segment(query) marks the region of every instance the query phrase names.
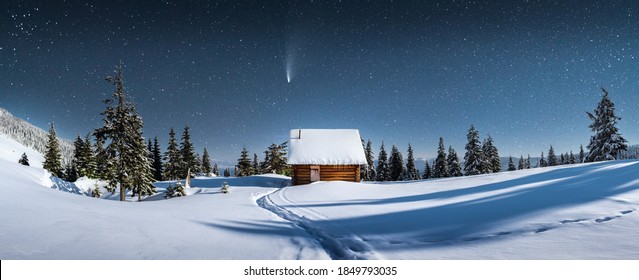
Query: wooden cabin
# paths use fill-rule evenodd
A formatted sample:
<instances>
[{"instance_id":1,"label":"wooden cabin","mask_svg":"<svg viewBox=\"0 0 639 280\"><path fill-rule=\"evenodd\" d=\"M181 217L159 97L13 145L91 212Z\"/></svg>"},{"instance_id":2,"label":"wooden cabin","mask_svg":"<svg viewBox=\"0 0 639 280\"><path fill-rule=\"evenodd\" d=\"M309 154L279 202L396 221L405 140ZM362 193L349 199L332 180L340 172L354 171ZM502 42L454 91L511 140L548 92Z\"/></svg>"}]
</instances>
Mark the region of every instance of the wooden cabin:
<instances>
[{"instance_id":1,"label":"wooden cabin","mask_svg":"<svg viewBox=\"0 0 639 280\"><path fill-rule=\"evenodd\" d=\"M293 129L290 133L288 164L292 166L292 185L300 185L318 181L343 181L360 182L360 166L367 164L359 132L357 129Z\"/></svg>"}]
</instances>

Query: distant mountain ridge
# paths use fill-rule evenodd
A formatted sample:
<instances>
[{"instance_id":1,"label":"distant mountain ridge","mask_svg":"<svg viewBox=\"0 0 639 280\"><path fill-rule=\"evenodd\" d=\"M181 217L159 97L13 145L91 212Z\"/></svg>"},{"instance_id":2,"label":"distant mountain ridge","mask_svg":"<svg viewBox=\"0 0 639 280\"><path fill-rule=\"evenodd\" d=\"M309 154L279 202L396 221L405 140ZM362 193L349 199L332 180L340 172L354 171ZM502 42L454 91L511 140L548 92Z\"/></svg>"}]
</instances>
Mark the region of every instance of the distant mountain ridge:
<instances>
[{"instance_id":1,"label":"distant mountain ridge","mask_svg":"<svg viewBox=\"0 0 639 280\"><path fill-rule=\"evenodd\" d=\"M20 143L25 146L29 147L42 154L45 154L47 139L48 132L40 128L39 128L24 120L14 116L4 108L0 108L0 133L7 135L10 138ZM64 139L58 138L60 146L63 163L70 162L74 154L74 146L72 141Z\"/></svg>"}]
</instances>

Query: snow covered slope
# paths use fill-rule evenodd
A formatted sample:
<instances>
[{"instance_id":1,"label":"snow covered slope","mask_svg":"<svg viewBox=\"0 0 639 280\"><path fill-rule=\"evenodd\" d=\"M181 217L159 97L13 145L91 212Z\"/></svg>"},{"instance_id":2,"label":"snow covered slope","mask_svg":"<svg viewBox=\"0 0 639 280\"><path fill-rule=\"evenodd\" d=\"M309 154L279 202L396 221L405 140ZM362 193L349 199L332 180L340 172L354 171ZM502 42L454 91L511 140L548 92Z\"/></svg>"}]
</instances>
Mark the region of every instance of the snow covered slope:
<instances>
[{"instance_id":1,"label":"snow covered slope","mask_svg":"<svg viewBox=\"0 0 639 280\"><path fill-rule=\"evenodd\" d=\"M243 178L195 178L188 196L166 200L158 195L141 202L121 202L67 193L87 190L81 185L68 185L50 178L50 174L40 168L23 166L14 161L0 160L0 187L3 191L0 201L0 259L344 259L639 259L639 161L618 161L534 169L479 176L408 182L374 184L338 182L321 182L303 186L285 187L291 179L281 176L254 176ZM231 194L222 194L218 190L225 180L231 187ZM173 182L161 182L156 184L161 191Z\"/></svg>"},{"instance_id":2,"label":"snow covered slope","mask_svg":"<svg viewBox=\"0 0 639 280\"><path fill-rule=\"evenodd\" d=\"M5 109L0 107L0 134L4 134L9 138L15 140L25 146L33 149L41 154L44 154L46 150L46 144L48 140L48 132L31 124L24 120L14 116ZM65 139L58 138L61 152L61 156L64 162L72 160L74 148L73 142Z\"/></svg>"},{"instance_id":3,"label":"snow covered slope","mask_svg":"<svg viewBox=\"0 0 639 280\"><path fill-rule=\"evenodd\" d=\"M341 182L321 182L308 185L287 188L270 196L272 202L289 217L329 242L323 243L333 257L348 259L626 259L639 259L639 161L618 161L534 169L479 176L412 182L376 184L361 184Z\"/></svg>"},{"instance_id":4,"label":"snow covered slope","mask_svg":"<svg viewBox=\"0 0 639 280\"><path fill-rule=\"evenodd\" d=\"M255 202L258 196L277 190L276 186L289 182L287 177L253 177L244 179L228 179L231 186L231 194L222 194L218 191L223 179L203 179L193 180L192 185L202 187L190 189L198 195L147 202L121 202L70 194L48 188L50 184L49 174L42 169L23 166L16 163L0 160L0 187L5 195L0 196L0 259L237 259L324 259L328 258L320 246L303 231L282 220L275 215L258 207ZM255 224L261 227L277 226L277 230L261 230L258 226L254 230L238 231L233 228L247 224Z\"/></svg>"},{"instance_id":5,"label":"snow covered slope","mask_svg":"<svg viewBox=\"0 0 639 280\"><path fill-rule=\"evenodd\" d=\"M26 153L30 166L38 167L42 167L44 160L43 155L32 148L27 147L16 141L4 134L0 133L0 160L4 160L13 162L17 163L21 157L23 153Z\"/></svg>"}]
</instances>

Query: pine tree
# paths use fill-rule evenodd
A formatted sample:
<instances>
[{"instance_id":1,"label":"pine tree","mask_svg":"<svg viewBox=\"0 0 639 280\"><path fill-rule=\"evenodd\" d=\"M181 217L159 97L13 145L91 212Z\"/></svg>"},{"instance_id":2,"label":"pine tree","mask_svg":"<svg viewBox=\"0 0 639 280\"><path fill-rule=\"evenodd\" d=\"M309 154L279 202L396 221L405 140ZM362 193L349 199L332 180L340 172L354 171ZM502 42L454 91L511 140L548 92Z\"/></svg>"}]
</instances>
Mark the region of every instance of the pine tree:
<instances>
[{"instance_id":1,"label":"pine tree","mask_svg":"<svg viewBox=\"0 0 639 280\"><path fill-rule=\"evenodd\" d=\"M548 165L547 161L545 159L543 151L542 150L541 156L538 162L538 166L541 167L547 167Z\"/></svg>"},{"instance_id":2,"label":"pine tree","mask_svg":"<svg viewBox=\"0 0 639 280\"><path fill-rule=\"evenodd\" d=\"M26 154L27 153L23 153L19 161L17 162L19 163L26 166L30 166L28 158Z\"/></svg>"},{"instance_id":3,"label":"pine tree","mask_svg":"<svg viewBox=\"0 0 639 280\"><path fill-rule=\"evenodd\" d=\"M458 177L463 176L463 175L460 162L458 156L456 152L452 147L453 146L449 146L449 150L447 158L447 163L450 177Z\"/></svg>"},{"instance_id":4,"label":"pine tree","mask_svg":"<svg viewBox=\"0 0 639 280\"><path fill-rule=\"evenodd\" d=\"M261 174L260 167L260 165L258 157L256 153L254 153L253 158L252 167L252 171L254 175Z\"/></svg>"},{"instance_id":5,"label":"pine tree","mask_svg":"<svg viewBox=\"0 0 639 280\"><path fill-rule=\"evenodd\" d=\"M410 142L408 146L407 157L406 171L407 173L407 180L419 180L420 178L419 172L416 168L414 159L413 150L411 145Z\"/></svg>"},{"instance_id":6,"label":"pine tree","mask_svg":"<svg viewBox=\"0 0 639 280\"><path fill-rule=\"evenodd\" d=\"M78 175L76 165L74 161L70 161L65 167L65 169L64 176L65 174L64 180L66 180L68 182L76 182L78 178Z\"/></svg>"},{"instance_id":7,"label":"pine tree","mask_svg":"<svg viewBox=\"0 0 639 280\"><path fill-rule=\"evenodd\" d=\"M55 128L53 123L51 123L48 135L48 141L47 141L45 154L44 156L45 160L43 164L43 168L48 171L55 176L63 179L63 169L61 161L60 146L56 134Z\"/></svg>"},{"instance_id":8,"label":"pine tree","mask_svg":"<svg viewBox=\"0 0 639 280\"><path fill-rule=\"evenodd\" d=\"M594 135L590 139L590 144L586 147L590 150L585 157L585 162L592 162L608 160L618 160L623 151L627 151L627 140L622 137L617 126L617 121L622 119L615 114L615 108L614 104L609 97L607 91L602 87L601 89L604 94L596 109L593 113L587 112L587 116L593 122L588 127L593 131Z\"/></svg>"},{"instance_id":9,"label":"pine tree","mask_svg":"<svg viewBox=\"0 0 639 280\"><path fill-rule=\"evenodd\" d=\"M215 176L219 176L219 174L220 176L218 167L217 163L214 163L213 170L212 168L212 172Z\"/></svg>"},{"instance_id":10,"label":"pine tree","mask_svg":"<svg viewBox=\"0 0 639 280\"><path fill-rule=\"evenodd\" d=\"M521 155L519 160L517 169L520 170L526 169L525 168L525 161L523 157L523 155Z\"/></svg>"},{"instance_id":11,"label":"pine tree","mask_svg":"<svg viewBox=\"0 0 639 280\"><path fill-rule=\"evenodd\" d=\"M484 141L482 146L482 150L484 157L485 162L484 164L483 173L497 173L501 171L501 164L498 152L498 149L494 145L492 137L489 135Z\"/></svg>"},{"instance_id":12,"label":"pine tree","mask_svg":"<svg viewBox=\"0 0 639 280\"><path fill-rule=\"evenodd\" d=\"M251 170L251 163L250 159L248 155L248 152L245 147L244 147L242 151L241 150L241 155L239 159L238 158L237 171L235 174L236 177L242 177L251 175L252 171Z\"/></svg>"},{"instance_id":13,"label":"pine tree","mask_svg":"<svg viewBox=\"0 0 639 280\"><path fill-rule=\"evenodd\" d=\"M530 169L532 167L531 164L531 158L529 154L528 154L526 159L525 166L526 169Z\"/></svg>"},{"instance_id":14,"label":"pine tree","mask_svg":"<svg viewBox=\"0 0 639 280\"><path fill-rule=\"evenodd\" d=\"M428 160L426 160L424 172L422 178L423 179L431 179L432 177L432 171L429 163Z\"/></svg>"},{"instance_id":15,"label":"pine tree","mask_svg":"<svg viewBox=\"0 0 639 280\"><path fill-rule=\"evenodd\" d=\"M391 154L389 159L390 179L392 181L398 181L403 180L403 176L405 172L404 167L402 154L401 153L395 145L393 145L391 150Z\"/></svg>"},{"instance_id":16,"label":"pine tree","mask_svg":"<svg viewBox=\"0 0 639 280\"><path fill-rule=\"evenodd\" d=\"M183 165L181 166L179 175L181 179L187 176L187 172L190 168L192 174L200 172L201 165L198 161L194 151L194 147L190 139L189 125L185 125L181 140L180 146L180 150L181 160Z\"/></svg>"},{"instance_id":17,"label":"pine tree","mask_svg":"<svg viewBox=\"0 0 639 280\"><path fill-rule=\"evenodd\" d=\"M104 148L105 141L102 137L98 137L96 134L96 143L94 149L95 158L96 166L96 177L100 179L107 180L114 177L116 175L109 175L114 173L112 163L109 159L114 156L109 155ZM112 189L108 191L113 191Z\"/></svg>"},{"instance_id":18,"label":"pine tree","mask_svg":"<svg viewBox=\"0 0 639 280\"><path fill-rule=\"evenodd\" d=\"M107 107L103 114L104 127L96 129L95 135L99 139L109 140L106 150L107 160L111 162L114 172L108 172L109 187L113 192L119 184L120 200L125 201L126 190L133 190L134 194L138 194L140 200L142 194L148 194L153 192L151 166L148 160L148 152L145 139L142 135L142 121L133 104L125 100L122 73L122 66L119 65L116 77L107 77L107 81L116 86L112 99L108 99L104 101Z\"/></svg>"},{"instance_id":19,"label":"pine tree","mask_svg":"<svg viewBox=\"0 0 639 280\"><path fill-rule=\"evenodd\" d=\"M79 134L74 142L74 157L72 161L76 174L72 175L77 178L82 177L95 178L95 160L93 155L92 146L90 140L90 136L88 133L84 141Z\"/></svg>"},{"instance_id":20,"label":"pine tree","mask_svg":"<svg viewBox=\"0 0 639 280\"><path fill-rule=\"evenodd\" d=\"M566 156L565 158L563 153L561 154L560 155L560 156L558 160L558 165L561 165L566 164Z\"/></svg>"},{"instance_id":21,"label":"pine tree","mask_svg":"<svg viewBox=\"0 0 639 280\"><path fill-rule=\"evenodd\" d=\"M374 181L376 178L376 171L374 163L374 154L371 140L368 140L366 148L366 158L368 166L368 173L367 177L369 178L369 181Z\"/></svg>"},{"instance_id":22,"label":"pine tree","mask_svg":"<svg viewBox=\"0 0 639 280\"><path fill-rule=\"evenodd\" d=\"M91 141L91 134L87 133L84 140L84 144L82 150L82 156L85 160L85 164L86 165L82 166L84 175L90 178L98 178L96 173L97 167L96 156L93 150L93 147Z\"/></svg>"},{"instance_id":23,"label":"pine tree","mask_svg":"<svg viewBox=\"0 0 639 280\"><path fill-rule=\"evenodd\" d=\"M179 179L181 174L181 166L182 162L181 155L180 151L178 149L174 131L171 127L169 135L170 136L168 145L167 150L164 155L164 179L173 180Z\"/></svg>"},{"instance_id":24,"label":"pine tree","mask_svg":"<svg viewBox=\"0 0 639 280\"><path fill-rule=\"evenodd\" d=\"M376 170L376 180L379 181L389 181L391 178L389 165L388 161L387 154L384 147L384 142L382 142L382 143L378 157L378 164Z\"/></svg>"},{"instance_id":25,"label":"pine tree","mask_svg":"<svg viewBox=\"0 0 639 280\"><path fill-rule=\"evenodd\" d=\"M448 177L450 176L448 168L447 160L447 156L445 150L443 139L444 138L440 137L438 146L437 155L432 171L432 177L435 178L441 178Z\"/></svg>"},{"instance_id":26,"label":"pine tree","mask_svg":"<svg viewBox=\"0 0 639 280\"><path fill-rule=\"evenodd\" d=\"M515 165L513 161L512 156L509 157L508 167L508 171L515 171L516 169Z\"/></svg>"},{"instance_id":27,"label":"pine tree","mask_svg":"<svg viewBox=\"0 0 639 280\"><path fill-rule=\"evenodd\" d=\"M286 175L284 174L288 173L290 168L286 162L287 161L286 157L287 151L286 153L287 143L285 142L279 145L272 143L264 153L265 155L265 160L261 164L260 169L264 175L265 174L272 173Z\"/></svg>"},{"instance_id":28,"label":"pine tree","mask_svg":"<svg viewBox=\"0 0 639 280\"><path fill-rule=\"evenodd\" d=\"M169 199L169 198L186 196L186 193L183 185L178 181L177 181L174 187L171 183L167 189L166 188L165 199Z\"/></svg>"},{"instance_id":29,"label":"pine tree","mask_svg":"<svg viewBox=\"0 0 639 280\"><path fill-rule=\"evenodd\" d=\"M585 159L585 153L583 147L583 145L580 145L579 159L579 163L583 163Z\"/></svg>"},{"instance_id":30,"label":"pine tree","mask_svg":"<svg viewBox=\"0 0 639 280\"><path fill-rule=\"evenodd\" d=\"M146 146L146 142L142 132L143 126L142 118L138 114L135 108L132 107L130 116L127 127L130 131L130 137L128 145L131 152L129 161L126 167L129 171L126 171L128 175L127 184L131 186L132 196L137 195L138 201L142 201L142 196L148 196L156 193L154 182L152 162L150 154Z\"/></svg>"},{"instance_id":31,"label":"pine tree","mask_svg":"<svg viewBox=\"0 0 639 280\"><path fill-rule=\"evenodd\" d=\"M212 173L212 168L209 154L206 148L204 148L202 158L202 172L206 174L207 176Z\"/></svg>"},{"instance_id":32,"label":"pine tree","mask_svg":"<svg viewBox=\"0 0 639 280\"><path fill-rule=\"evenodd\" d=\"M554 166L558 165L558 160L555 154L554 149L551 144L549 149L547 163L548 161L548 166Z\"/></svg>"},{"instance_id":33,"label":"pine tree","mask_svg":"<svg viewBox=\"0 0 639 280\"><path fill-rule=\"evenodd\" d=\"M365 170L364 181L374 181L376 178L376 173L374 165L374 155L372 149L372 143L370 139L369 139L366 145L365 151L365 155L367 163Z\"/></svg>"},{"instance_id":34,"label":"pine tree","mask_svg":"<svg viewBox=\"0 0 639 280\"><path fill-rule=\"evenodd\" d=\"M465 147L466 151L464 158L465 161L464 166L464 171L465 175L476 175L482 173L482 166L485 164L481 161L483 160L483 155L482 146L479 139L479 135L472 124L467 134L467 138L468 142Z\"/></svg>"},{"instance_id":35,"label":"pine tree","mask_svg":"<svg viewBox=\"0 0 639 280\"><path fill-rule=\"evenodd\" d=\"M164 171L160 146L159 147L159 142L157 137L158 136L154 137L152 151L152 156L153 176L156 181L163 181L163 175Z\"/></svg>"},{"instance_id":36,"label":"pine tree","mask_svg":"<svg viewBox=\"0 0 639 280\"><path fill-rule=\"evenodd\" d=\"M231 176L230 167L229 169L228 167L224 169L223 174L224 177L229 177Z\"/></svg>"},{"instance_id":37,"label":"pine tree","mask_svg":"<svg viewBox=\"0 0 639 280\"><path fill-rule=\"evenodd\" d=\"M568 163L570 164L574 164L576 163L576 159L574 153L573 155L572 149L569 154L569 156Z\"/></svg>"}]
</instances>

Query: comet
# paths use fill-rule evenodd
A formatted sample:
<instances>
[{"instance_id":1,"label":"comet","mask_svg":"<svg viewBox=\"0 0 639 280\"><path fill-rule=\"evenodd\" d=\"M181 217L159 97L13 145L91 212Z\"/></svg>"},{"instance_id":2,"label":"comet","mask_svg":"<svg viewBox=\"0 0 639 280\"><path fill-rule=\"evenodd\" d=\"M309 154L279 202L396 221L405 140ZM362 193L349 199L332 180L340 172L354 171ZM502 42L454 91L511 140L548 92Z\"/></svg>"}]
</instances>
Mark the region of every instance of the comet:
<instances>
[{"instance_id":1,"label":"comet","mask_svg":"<svg viewBox=\"0 0 639 280\"><path fill-rule=\"evenodd\" d=\"M291 82L294 76L294 69L295 55L296 51L294 47L289 44L287 47L285 59L285 63L286 77L288 83L292 83Z\"/></svg>"}]
</instances>

